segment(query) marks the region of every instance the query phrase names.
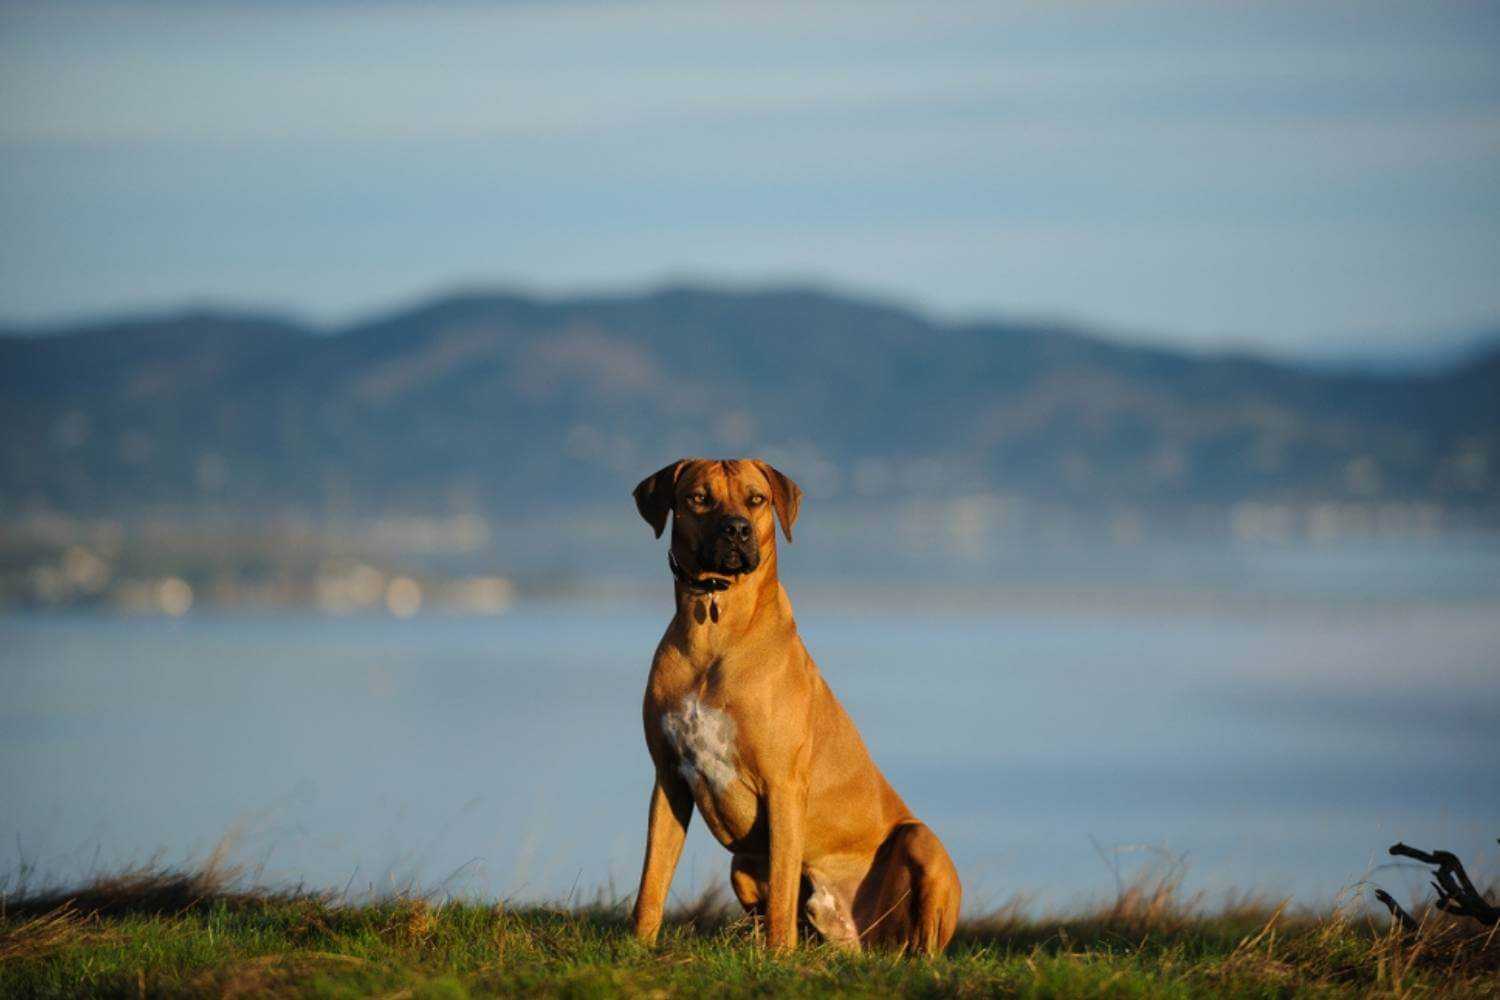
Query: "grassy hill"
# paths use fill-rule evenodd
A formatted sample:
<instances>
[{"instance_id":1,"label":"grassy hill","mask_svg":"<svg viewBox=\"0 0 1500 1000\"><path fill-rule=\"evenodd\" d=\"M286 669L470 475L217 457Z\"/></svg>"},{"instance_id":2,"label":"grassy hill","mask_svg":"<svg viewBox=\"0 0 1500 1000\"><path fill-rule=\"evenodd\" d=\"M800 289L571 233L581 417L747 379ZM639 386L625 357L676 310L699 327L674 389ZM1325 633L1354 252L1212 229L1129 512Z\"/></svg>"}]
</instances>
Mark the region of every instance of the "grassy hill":
<instances>
[{"instance_id":1,"label":"grassy hill","mask_svg":"<svg viewBox=\"0 0 1500 1000\"><path fill-rule=\"evenodd\" d=\"M1312 913L1250 898L1212 909L1179 897L1171 878L1125 888L1112 903L1088 912L1029 919L1018 906L967 919L946 956L930 960L883 954L848 956L815 945L781 957L767 955L756 943L756 928L720 901L706 899L675 913L657 950L641 948L629 935L622 903L553 907L432 902L413 896L350 905L323 894L237 891L212 874L154 873L108 878L80 890L11 899L0 912L0 997L183 995L449 997L484 996L1092 996L1213 997L1500 996L1500 940L1480 926L1417 909L1421 930L1405 936L1362 910L1356 898L1344 912Z\"/></svg>"}]
</instances>

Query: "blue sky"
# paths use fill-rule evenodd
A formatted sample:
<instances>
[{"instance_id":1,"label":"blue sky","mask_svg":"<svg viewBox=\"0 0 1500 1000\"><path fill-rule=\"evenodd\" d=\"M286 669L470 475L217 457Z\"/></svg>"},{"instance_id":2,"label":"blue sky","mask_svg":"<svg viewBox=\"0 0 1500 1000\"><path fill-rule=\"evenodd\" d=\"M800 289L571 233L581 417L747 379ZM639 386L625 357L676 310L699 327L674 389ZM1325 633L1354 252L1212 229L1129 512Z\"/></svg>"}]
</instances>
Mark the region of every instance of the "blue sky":
<instances>
[{"instance_id":1,"label":"blue sky","mask_svg":"<svg viewBox=\"0 0 1500 1000\"><path fill-rule=\"evenodd\" d=\"M207 301L279 309L334 324L454 286L515 286L547 292L627 288L686 277L746 284L809 279L909 302L939 314L1059 317L1136 339L1307 356L1436 348L1500 326L1500 4L1287 4L941 4L513 3L480 5L229 3L0 5L0 321L34 323Z\"/></svg>"}]
</instances>

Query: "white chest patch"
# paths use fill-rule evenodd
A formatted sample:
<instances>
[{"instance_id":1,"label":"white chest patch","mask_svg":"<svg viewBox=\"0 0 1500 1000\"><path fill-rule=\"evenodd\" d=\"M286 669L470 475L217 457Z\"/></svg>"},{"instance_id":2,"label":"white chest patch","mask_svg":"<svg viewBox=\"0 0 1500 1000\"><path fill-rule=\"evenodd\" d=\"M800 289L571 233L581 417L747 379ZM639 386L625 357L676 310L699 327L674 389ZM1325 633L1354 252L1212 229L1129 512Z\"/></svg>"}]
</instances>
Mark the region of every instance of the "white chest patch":
<instances>
[{"instance_id":1,"label":"white chest patch","mask_svg":"<svg viewBox=\"0 0 1500 1000\"><path fill-rule=\"evenodd\" d=\"M663 715L661 722L664 735L679 757L678 771L691 784L703 781L716 790L722 790L737 778L734 738L735 725L728 713L705 706L695 695L683 698L674 710Z\"/></svg>"}]
</instances>

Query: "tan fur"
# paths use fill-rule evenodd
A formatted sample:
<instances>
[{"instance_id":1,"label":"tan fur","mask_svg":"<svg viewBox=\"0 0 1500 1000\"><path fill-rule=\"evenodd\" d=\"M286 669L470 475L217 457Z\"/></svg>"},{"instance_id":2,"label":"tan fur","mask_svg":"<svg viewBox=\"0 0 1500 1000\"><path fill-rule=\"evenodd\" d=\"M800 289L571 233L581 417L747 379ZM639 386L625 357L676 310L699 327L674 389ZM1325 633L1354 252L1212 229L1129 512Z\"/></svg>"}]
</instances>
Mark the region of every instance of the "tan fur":
<instances>
[{"instance_id":1,"label":"tan fur","mask_svg":"<svg viewBox=\"0 0 1500 1000\"><path fill-rule=\"evenodd\" d=\"M712 576L696 563L700 539L726 514L745 516L752 524L761 561L755 571L736 576L722 593L704 594L675 583L676 612L654 655L644 701L645 736L657 775L650 802L645 861L633 916L635 935L648 943L656 940L668 890L695 805L712 835L732 853L731 883L739 902L765 920L767 944L775 950L794 947L802 919L833 945L855 949L875 945L934 954L946 947L955 928L962 893L956 870L936 835L916 819L870 758L862 739L804 647L777 572L775 520L789 540L802 495L794 482L761 461L682 460L645 479L634 493L640 513L660 536L672 513L672 554L696 581ZM695 504L688 498L706 492L711 503Z\"/></svg>"}]
</instances>

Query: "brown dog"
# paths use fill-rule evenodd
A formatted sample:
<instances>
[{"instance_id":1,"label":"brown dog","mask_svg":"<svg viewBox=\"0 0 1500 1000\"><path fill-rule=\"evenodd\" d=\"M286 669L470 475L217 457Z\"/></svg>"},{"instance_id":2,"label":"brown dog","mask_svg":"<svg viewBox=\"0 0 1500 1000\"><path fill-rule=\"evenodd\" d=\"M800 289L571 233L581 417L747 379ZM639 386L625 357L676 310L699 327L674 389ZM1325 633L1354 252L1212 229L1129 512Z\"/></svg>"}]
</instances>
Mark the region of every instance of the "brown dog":
<instances>
[{"instance_id":1,"label":"brown dog","mask_svg":"<svg viewBox=\"0 0 1500 1000\"><path fill-rule=\"evenodd\" d=\"M855 950L875 944L934 953L944 949L954 932L962 892L954 866L938 838L914 816L873 763L854 725L824 681L799 636L787 595L778 579L774 511L789 542L802 495L793 481L761 461L681 460L645 479L633 492L639 511L660 538L670 514L675 514L668 559L675 579L676 613L654 655L644 702L645 737L655 768L644 865L633 917L634 934L648 944L656 939L669 887L695 803L713 835L732 852L731 886L745 909L764 917L769 946L778 950L795 946L800 914L826 941Z\"/></svg>"}]
</instances>

